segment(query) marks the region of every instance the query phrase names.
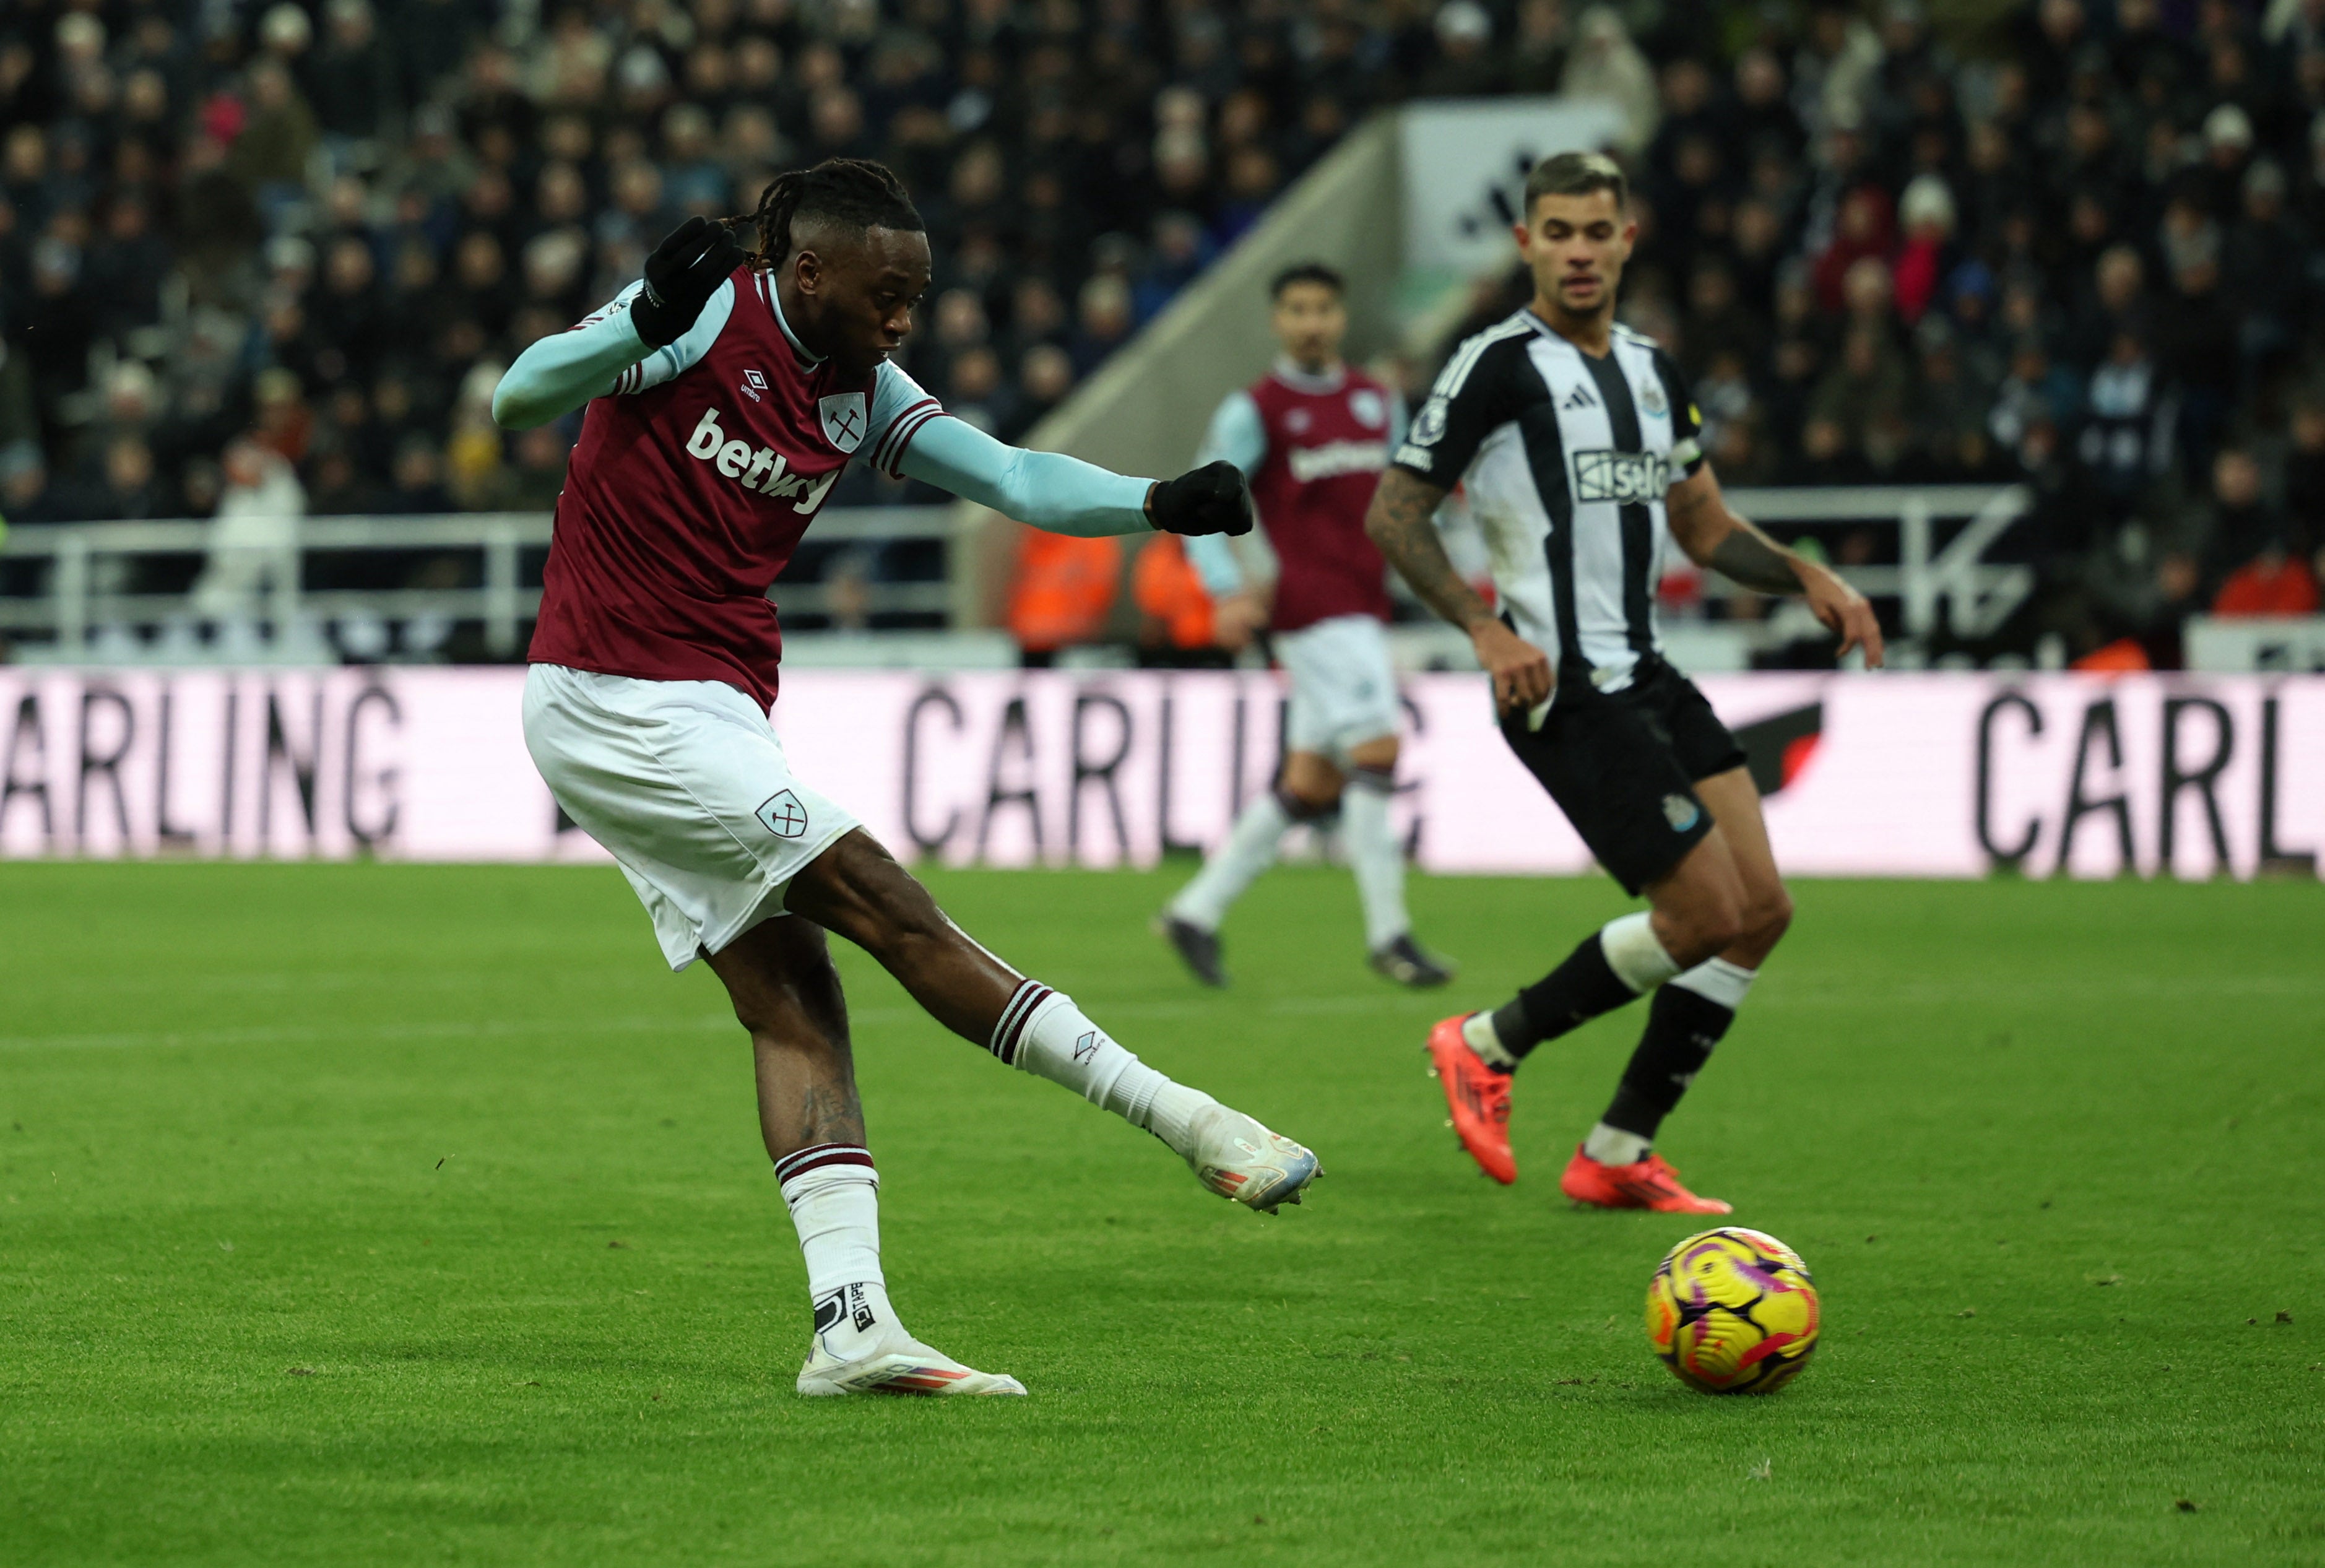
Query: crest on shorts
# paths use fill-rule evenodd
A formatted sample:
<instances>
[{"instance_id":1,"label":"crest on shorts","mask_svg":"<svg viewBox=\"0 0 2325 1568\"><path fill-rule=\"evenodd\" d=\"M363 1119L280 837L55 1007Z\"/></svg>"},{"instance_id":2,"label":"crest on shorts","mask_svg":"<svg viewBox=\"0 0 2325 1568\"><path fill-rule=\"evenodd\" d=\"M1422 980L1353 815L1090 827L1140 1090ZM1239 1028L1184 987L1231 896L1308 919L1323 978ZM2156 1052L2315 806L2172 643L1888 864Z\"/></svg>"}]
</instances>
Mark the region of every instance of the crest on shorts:
<instances>
[{"instance_id":1,"label":"crest on shorts","mask_svg":"<svg viewBox=\"0 0 2325 1568\"><path fill-rule=\"evenodd\" d=\"M759 806L754 813L764 826L776 837L787 840L799 839L806 830L809 819L806 808L792 790L786 788Z\"/></svg>"},{"instance_id":2,"label":"crest on shorts","mask_svg":"<svg viewBox=\"0 0 2325 1568\"><path fill-rule=\"evenodd\" d=\"M819 400L819 410L823 433L833 447L844 453L851 453L857 450L869 428L865 394L856 392L825 395Z\"/></svg>"},{"instance_id":3,"label":"crest on shorts","mask_svg":"<svg viewBox=\"0 0 2325 1568\"><path fill-rule=\"evenodd\" d=\"M1700 807L1689 797L1676 793L1665 795L1662 803L1663 813L1674 831L1685 832L1695 825L1700 814Z\"/></svg>"},{"instance_id":4,"label":"crest on shorts","mask_svg":"<svg viewBox=\"0 0 2325 1568\"><path fill-rule=\"evenodd\" d=\"M1370 388L1357 388L1349 394L1348 405L1352 415L1359 424L1370 429L1379 429L1386 423L1386 407L1385 399L1379 393Z\"/></svg>"}]
</instances>

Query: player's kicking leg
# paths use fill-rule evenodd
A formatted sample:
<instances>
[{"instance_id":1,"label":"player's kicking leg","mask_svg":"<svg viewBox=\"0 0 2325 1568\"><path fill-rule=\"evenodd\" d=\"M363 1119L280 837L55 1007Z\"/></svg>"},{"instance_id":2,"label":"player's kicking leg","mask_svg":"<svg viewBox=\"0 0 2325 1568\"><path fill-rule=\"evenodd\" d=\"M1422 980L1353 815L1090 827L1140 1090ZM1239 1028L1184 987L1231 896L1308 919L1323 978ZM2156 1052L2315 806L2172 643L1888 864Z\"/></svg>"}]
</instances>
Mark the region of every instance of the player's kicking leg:
<instances>
[{"instance_id":1,"label":"player's kicking leg","mask_svg":"<svg viewBox=\"0 0 2325 1568\"><path fill-rule=\"evenodd\" d=\"M1499 1009L1442 1020L1431 1035L1429 1050L1463 1142L1488 1174L1506 1183L1516 1174L1506 1135L1511 1073L1534 1047L1660 986L1645 1030L1607 1111L1584 1141L1561 1179L1561 1189L1579 1202L1691 1212L1728 1212L1729 1205L1690 1193L1652 1146L1654 1135L1729 1025L1760 965L1789 924L1791 907L1770 851L1749 774L1738 768L1698 782L1695 787L1715 825L1668 873L1645 886L1651 909L1620 917L1582 942L1566 961Z\"/></svg>"},{"instance_id":2,"label":"player's kicking leg","mask_svg":"<svg viewBox=\"0 0 2325 1568\"><path fill-rule=\"evenodd\" d=\"M878 1248L877 1182L854 1081L844 997L820 926L797 916L764 921L707 960L723 981L752 1042L762 1135L801 1239L812 1308L811 1343L796 1385L801 1394L1023 1395L1024 1387L1010 1376L977 1371L919 1341L904 1330L887 1295Z\"/></svg>"},{"instance_id":3,"label":"player's kicking leg","mask_svg":"<svg viewBox=\"0 0 2325 1568\"><path fill-rule=\"evenodd\" d=\"M1310 1151L1142 1063L1083 1016L1070 998L1016 975L954 926L913 878L864 832L850 831L792 882L785 899L794 914L758 924L711 958L755 1043L763 1133L801 1238L814 1310L814 1340L798 1381L801 1393L1023 1394L1014 1378L969 1369L908 1335L889 1302L879 1261L876 1179L856 1095L839 984L823 945L823 926L841 932L877 958L941 1022L1014 1064L1072 1088L1168 1143L1212 1192L1268 1211L1301 1197L1319 1170Z\"/></svg>"}]
</instances>

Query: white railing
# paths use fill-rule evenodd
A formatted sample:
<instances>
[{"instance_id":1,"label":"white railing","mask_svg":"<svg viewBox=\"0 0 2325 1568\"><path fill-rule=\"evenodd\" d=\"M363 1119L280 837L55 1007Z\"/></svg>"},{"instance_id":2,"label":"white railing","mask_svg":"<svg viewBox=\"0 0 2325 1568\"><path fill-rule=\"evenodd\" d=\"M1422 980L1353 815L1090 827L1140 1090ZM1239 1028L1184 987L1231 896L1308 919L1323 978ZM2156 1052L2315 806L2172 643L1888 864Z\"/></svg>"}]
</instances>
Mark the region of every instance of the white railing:
<instances>
[{"instance_id":1,"label":"white railing","mask_svg":"<svg viewBox=\"0 0 2325 1568\"><path fill-rule=\"evenodd\" d=\"M1727 492L1732 509L1763 524L1894 524L1898 530L1899 564L1847 568L1844 575L1870 598L1895 597L1901 603L1901 629L1910 636L1927 637L1945 621L1959 636L1981 636L1997 630L2033 591L2033 572L2026 564L1987 564L1982 557L2028 509L2032 499L2024 487L1958 485L1922 487L1813 487L1741 488ZM1939 523L1967 520L1941 549L1936 544Z\"/></svg>"},{"instance_id":2,"label":"white railing","mask_svg":"<svg viewBox=\"0 0 2325 1568\"><path fill-rule=\"evenodd\" d=\"M2033 589L2032 569L1982 559L2028 506L2028 494L2019 486L1750 487L1728 492L1737 511L1784 531L1799 524L1856 524L1896 529L1898 564L1847 568L1847 576L1868 595L1898 600L1901 633L1923 639L1948 623L1959 636L1984 636L1999 627ZM312 590L302 586L303 571L275 570L258 618L276 628L308 627L353 616L394 622L426 617L481 624L488 654L513 657L539 607L540 589L523 581L523 555L550 543L550 519L546 514L458 514L446 515L313 518L299 522L285 562L338 551L408 552L415 557L472 550L482 555L481 585L474 588ZM0 598L0 632L17 641L20 658L73 661L100 651L113 663L125 654L120 628L185 627L197 617L190 594L133 594L107 590L106 561L147 556L206 556L213 525L200 520L31 525L10 530L0 559L51 561L39 593ZM847 508L819 516L809 539L816 543L929 540L946 545L949 576L966 569L953 545L953 508L937 506ZM914 612L954 618L954 589L942 581L869 584L867 607L873 614ZM830 608L828 590L819 583L784 583L774 597L791 612L817 616ZM319 636L296 648L279 636L275 646L255 651L267 662L314 662L333 656ZM181 640L174 655L155 646L146 655L161 662L220 658L218 647ZM1736 629L1744 641L1776 636L1780 627L1760 622ZM1961 524L1941 546L1941 524ZM249 659L255 650L237 646L232 656Z\"/></svg>"},{"instance_id":3,"label":"white railing","mask_svg":"<svg viewBox=\"0 0 2325 1568\"><path fill-rule=\"evenodd\" d=\"M486 651L503 658L519 652L523 629L537 614L542 589L523 581L523 553L547 550L551 519L547 513L471 513L418 516L387 515L307 518L290 525L295 542L285 549L255 552L276 558L267 590L252 617L273 628L305 627L354 615L393 622L427 617L481 623ZM199 618L189 593L125 593L107 590L107 563L142 557L210 555L214 524L197 519L12 526L0 548L0 561L49 561L43 592L0 598L0 632L17 641L20 657L71 660L88 654L99 629L183 626ZM475 588L315 590L302 586L305 562L318 552L346 551L407 553L416 558L471 550L481 553L482 583ZM950 550L951 510L942 506L836 508L817 517L811 538L818 544L934 541ZM948 581L868 584L866 607L872 614L913 612L950 616ZM786 608L811 615L826 612L829 597L822 584L785 584L779 598Z\"/></svg>"}]
</instances>

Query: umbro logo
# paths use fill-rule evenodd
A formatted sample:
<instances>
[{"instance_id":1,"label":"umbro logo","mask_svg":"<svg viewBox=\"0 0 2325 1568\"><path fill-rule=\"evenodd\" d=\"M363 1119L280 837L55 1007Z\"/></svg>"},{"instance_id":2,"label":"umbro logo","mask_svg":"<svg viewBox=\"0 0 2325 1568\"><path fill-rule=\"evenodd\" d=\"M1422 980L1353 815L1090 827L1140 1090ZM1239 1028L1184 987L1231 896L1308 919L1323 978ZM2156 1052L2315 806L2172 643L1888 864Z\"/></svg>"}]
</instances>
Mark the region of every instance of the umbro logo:
<instances>
[{"instance_id":1,"label":"umbro logo","mask_svg":"<svg viewBox=\"0 0 2325 1568\"><path fill-rule=\"evenodd\" d=\"M1576 410L1598 407L1598 401L1587 385L1578 385L1560 404L1561 408L1568 410Z\"/></svg>"},{"instance_id":2,"label":"umbro logo","mask_svg":"<svg viewBox=\"0 0 2325 1568\"><path fill-rule=\"evenodd\" d=\"M738 389L754 401L763 401L763 394L767 389L768 385L762 372L755 368L746 369Z\"/></svg>"},{"instance_id":3,"label":"umbro logo","mask_svg":"<svg viewBox=\"0 0 2325 1568\"><path fill-rule=\"evenodd\" d=\"M1076 1064L1086 1064L1095 1057L1104 1036L1096 1031L1083 1033L1077 1040L1072 1053Z\"/></svg>"}]
</instances>

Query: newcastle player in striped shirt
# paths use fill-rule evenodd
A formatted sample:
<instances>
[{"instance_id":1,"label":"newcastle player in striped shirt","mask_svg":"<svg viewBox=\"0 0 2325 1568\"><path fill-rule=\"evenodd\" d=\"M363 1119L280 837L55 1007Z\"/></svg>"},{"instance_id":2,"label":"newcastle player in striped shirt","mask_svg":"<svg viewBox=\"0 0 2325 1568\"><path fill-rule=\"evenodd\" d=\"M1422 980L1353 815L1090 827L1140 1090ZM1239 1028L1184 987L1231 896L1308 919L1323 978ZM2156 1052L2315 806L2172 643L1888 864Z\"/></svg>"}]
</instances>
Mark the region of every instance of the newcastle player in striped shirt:
<instances>
[{"instance_id":1,"label":"newcastle player in striped shirt","mask_svg":"<svg viewBox=\"0 0 2325 1568\"><path fill-rule=\"evenodd\" d=\"M1531 305L1465 342L1443 369L1384 477L1367 514L1367 532L1426 603L1468 632L1492 682L1506 741L1558 803L1600 863L1649 908L1615 920L1503 1007L1441 1020L1427 1044L1464 1146L1499 1182L1516 1178L1507 1135L1512 1074L1539 1044L1654 990L1643 1035L1607 1110L1568 1164L1561 1188L1579 1203L1722 1214L1730 1205L1690 1192L1653 1146L1660 1127L1720 1040L1792 915L1741 750L1699 691L1660 655L1653 592L1666 538L1693 561L1760 592L1801 594L1846 652L1862 646L1869 665L1882 662L1880 629L1865 598L1833 573L1779 546L1728 508L1698 445L1696 414L1675 366L1648 339L1613 322L1616 289L1636 234L1620 168L1600 154L1569 153L1545 160L1531 172L1516 238L1536 284ZM1493 546L1499 617L1450 566L1431 521L1447 492L1462 483Z\"/></svg>"}]
</instances>

